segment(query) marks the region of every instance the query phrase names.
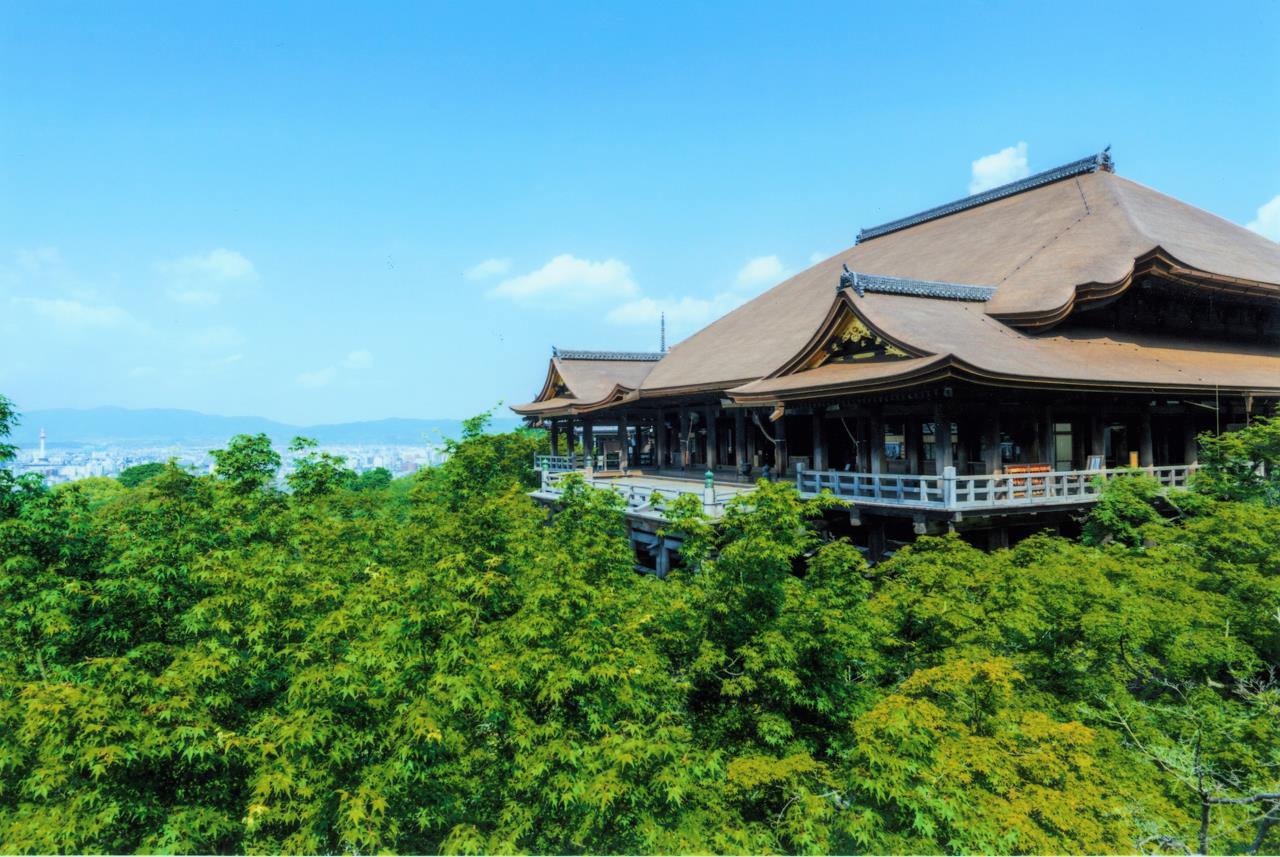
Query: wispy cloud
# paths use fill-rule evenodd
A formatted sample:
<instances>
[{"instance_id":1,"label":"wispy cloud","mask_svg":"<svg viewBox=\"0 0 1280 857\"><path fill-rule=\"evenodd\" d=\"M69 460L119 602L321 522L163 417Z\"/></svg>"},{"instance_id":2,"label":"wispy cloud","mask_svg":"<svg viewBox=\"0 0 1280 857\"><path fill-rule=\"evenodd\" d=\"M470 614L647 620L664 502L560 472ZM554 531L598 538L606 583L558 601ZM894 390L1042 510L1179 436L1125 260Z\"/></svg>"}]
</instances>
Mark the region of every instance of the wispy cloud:
<instances>
[{"instance_id":1,"label":"wispy cloud","mask_svg":"<svg viewBox=\"0 0 1280 857\"><path fill-rule=\"evenodd\" d=\"M366 350L361 349L349 352L343 362L345 368L357 370L369 369L373 366L374 360L372 353Z\"/></svg>"},{"instance_id":2,"label":"wispy cloud","mask_svg":"<svg viewBox=\"0 0 1280 857\"><path fill-rule=\"evenodd\" d=\"M722 292L710 298L685 297L660 299L642 298L622 304L605 315L608 322L619 325L640 327L651 326L656 330L661 317L665 315L669 330L674 338L693 332L744 302L747 296L734 292Z\"/></svg>"},{"instance_id":3,"label":"wispy cloud","mask_svg":"<svg viewBox=\"0 0 1280 857\"><path fill-rule=\"evenodd\" d=\"M736 278L737 285L741 287L750 287L775 284L784 279L789 275L778 256L774 255L755 257L748 261L739 271Z\"/></svg>"},{"instance_id":4,"label":"wispy cloud","mask_svg":"<svg viewBox=\"0 0 1280 857\"><path fill-rule=\"evenodd\" d=\"M63 328L69 329L104 328L127 326L137 326L138 322L126 311L116 306L108 305L91 305L78 300L58 298L11 297L11 304L20 308L25 308Z\"/></svg>"},{"instance_id":5,"label":"wispy cloud","mask_svg":"<svg viewBox=\"0 0 1280 857\"><path fill-rule=\"evenodd\" d=\"M971 195L1029 176L1030 172L1027 155L1028 148L1026 143L1020 141L1015 146L1007 147L995 153L983 156L971 163L971 179L967 190Z\"/></svg>"},{"instance_id":6,"label":"wispy cloud","mask_svg":"<svg viewBox=\"0 0 1280 857\"><path fill-rule=\"evenodd\" d=\"M638 288L632 279L629 266L616 259L594 261L578 258L570 254L563 254L555 257L539 269L502 281L487 294L492 298L508 299L521 304L554 303L559 305L625 298L636 294Z\"/></svg>"},{"instance_id":7,"label":"wispy cloud","mask_svg":"<svg viewBox=\"0 0 1280 857\"><path fill-rule=\"evenodd\" d=\"M815 265L829 258L832 254L821 251L816 251L811 253L808 260L810 265Z\"/></svg>"},{"instance_id":8,"label":"wispy cloud","mask_svg":"<svg viewBox=\"0 0 1280 857\"><path fill-rule=\"evenodd\" d=\"M297 376L296 381L302 387L313 389L324 387L332 383L335 378L337 373L335 367L327 367L322 369L310 372L303 372Z\"/></svg>"},{"instance_id":9,"label":"wispy cloud","mask_svg":"<svg viewBox=\"0 0 1280 857\"><path fill-rule=\"evenodd\" d=\"M1258 208L1256 218L1247 224L1248 229L1273 241L1280 242L1280 193Z\"/></svg>"},{"instance_id":10,"label":"wispy cloud","mask_svg":"<svg viewBox=\"0 0 1280 857\"><path fill-rule=\"evenodd\" d=\"M194 306L205 307L220 303L228 286L253 282L257 279L257 272L253 263L241 253L223 247L208 252L155 262L155 269L169 283L168 294L174 301Z\"/></svg>"},{"instance_id":11,"label":"wispy cloud","mask_svg":"<svg viewBox=\"0 0 1280 857\"><path fill-rule=\"evenodd\" d=\"M510 270L512 260L504 258L489 258L475 265L465 271L464 276L471 280L480 280L505 274Z\"/></svg>"},{"instance_id":12,"label":"wispy cloud","mask_svg":"<svg viewBox=\"0 0 1280 857\"><path fill-rule=\"evenodd\" d=\"M241 346L245 341L244 336L235 328L225 325L215 325L196 330L189 333L184 338L188 343L198 348L206 350L219 350Z\"/></svg>"}]
</instances>

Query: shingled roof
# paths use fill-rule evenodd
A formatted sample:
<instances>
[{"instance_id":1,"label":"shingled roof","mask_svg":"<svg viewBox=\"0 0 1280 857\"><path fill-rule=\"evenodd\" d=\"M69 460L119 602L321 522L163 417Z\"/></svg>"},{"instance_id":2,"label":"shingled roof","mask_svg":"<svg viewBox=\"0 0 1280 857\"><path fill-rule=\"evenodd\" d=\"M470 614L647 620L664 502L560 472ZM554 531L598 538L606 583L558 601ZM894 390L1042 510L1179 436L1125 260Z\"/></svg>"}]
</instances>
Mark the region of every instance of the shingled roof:
<instances>
[{"instance_id":1,"label":"shingled roof","mask_svg":"<svg viewBox=\"0 0 1280 857\"><path fill-rule=\"evenodd\" d=\"M803 348L827 316L844 267L864 274L995 289L983 303L870 293L858 298L859 311L874 323L891 328L922 351L1036 377L1087 380L1101 375L1152 387L1171 381L1165 370L1185 357L1188 370L1177 376L1189 384L1280 389L1280 365L1273 351L1161 340L1167 353L1157 362L1143 359L1141 351L1161 348L1153 341L1111 339L1115 334L1040 336L1024 333L1051 329L1081 302L1128 288L1136 271L1150 265L1199 286L1280 297L1280 246L1225 220L1101 169L1045 184L864 240L753 299L674 347L642 382L639 396L735 388L770 376ZM763 393L762 385L742 388L742 393Z\"/></svg>"},{"instance_id":2,"label":"shingled roof","mask_svg":"<svg viewBox=\"0 0 1280 857\"><path fill-rule=\"evenodd\" d=\"M645 377L664 355L658 352L620 352L553 349L544 384L537 398L531 403L513 406L512 410L524 416L538 416L576 412L606 405L636 390Z\"/></svg>"}]
</instances>

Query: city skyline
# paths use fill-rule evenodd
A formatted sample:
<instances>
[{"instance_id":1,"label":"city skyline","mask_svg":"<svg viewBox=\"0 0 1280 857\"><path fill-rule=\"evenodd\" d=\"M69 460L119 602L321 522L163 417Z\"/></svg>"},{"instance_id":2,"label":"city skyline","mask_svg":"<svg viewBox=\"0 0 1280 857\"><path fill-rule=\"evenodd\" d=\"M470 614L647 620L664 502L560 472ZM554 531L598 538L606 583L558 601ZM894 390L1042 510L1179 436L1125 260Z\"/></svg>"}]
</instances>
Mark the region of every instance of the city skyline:
<instances>
[{"instance_id":1,"label":"city skyline","mask_svg":"<svg viewBox=\"0 0 1280 857\"><path fill-rule=\"evenodd\" d=\"M385 7L359 18L304 6L252 9L154 6L13 8L0 26L0 123L5 128L0 174L0 390L25 412L56 407L176 407L310 424L397 416L459 418L524 399L543 374L550 347L655 350L664 311L672 343L764 289L852 244L858 229L1111 146L1120 173L1276 239L1280 226L1280 115L1259 108L1280 93L1274 55L1280 12L1274 5L1227 4L1209 10L1189 4L1079 7L1068 22L1051 10L1008 4L895 11L814 5L801 14L715 5L660 19L643 11L565 5L548 10ZM1156 45L1195 40L1202 62L1182 64L1136 62L1134 38ZM1235 135L1194 133L1206 127L1248 129Z\"/></svg>"}]
</instances>

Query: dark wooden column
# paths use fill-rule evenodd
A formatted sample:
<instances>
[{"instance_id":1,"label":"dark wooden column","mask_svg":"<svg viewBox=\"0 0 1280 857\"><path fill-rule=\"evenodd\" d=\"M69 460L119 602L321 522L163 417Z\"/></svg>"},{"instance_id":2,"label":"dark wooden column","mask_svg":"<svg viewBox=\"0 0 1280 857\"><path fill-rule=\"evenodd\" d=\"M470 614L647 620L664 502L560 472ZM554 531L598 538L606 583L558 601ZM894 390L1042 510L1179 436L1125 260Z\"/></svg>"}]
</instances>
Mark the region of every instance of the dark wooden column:
<instances>
[{"instance_id":1,"label":"dark wooden column","mask_svg":"<svg viewBox=\"0 0 1280 857\"><path fill-rule=\"evenodd\" d=\"M667 462L668 442L668 436L666 422L666 412L660 408L656 411L655 422L655 468L660 469L666 466Z\"/></svg>"},{"instance_id":2,"label":"dark wooden column","mask_svg":"<svg viewBox=\"0 0 1280 857\"><path fill-rule=\"evenodd\" d=\"M786 435L785 415L773 423L775 472L780 477L787 475L789 463Z\"/></svg>"},{"instance_id":3,"label":"dark wooden column","mask_svg":"<svg viewBox=\"0 0 1280 857\"><path fill-rule=\"evenodd\" d=\"M1093 456L1103 456L1103 464L1105 468L1105 439L1106 421L1104 413L1094 413L1089 416L1089 432L1088 455Z\"/></svg>"},{"instance_id":4,"label":"dark wooden column","mask_svg":"<svg viewBox=\"0 0 1280 857\"><path fill-rule=\"evenodd\" d=\"M993 409L983 415L982 430L982 452L984 468L988 474L993 474L1002 466L1000 444L1000 429L998 412Z\"/></svg>"},{"instance_id":5,"label":"dark wooden column","mask_svg":"<svg viewBox=\"0 0 1280 857\"><path fill-rule=\"evenodd\" d=\"M687 469L690 463L690 450L689 437L691 422L689 410L682 405L679 409L679 433L678 444L679 466L683 469Z\"/></svg>"},{"instance_id":6,"label":"dark wooden column","mask_svg":"<svg viewBox=\"0 0 1280 857\"><path fill-rule=\"evenodd\" d=\"M560 436L559 422L552 418L549 422L549 430L550 448L552 456L559 456Z\"/></svg>"},{"instance_id":7,"label":"dark wooden column","mask_svg":"<svg viewBox=\"0 0 1280 857\"><path fill-rule=\"evenodd\" d=\"M1056 438L1052 408L1045 407L1041 414L1037 440L1040 450L1039 461L1049 464L1051 468L1056 469Z\"/></svg>"},{"instance_id":8,"label":"dark wooden column","mask_svg":"<svg viewBox=\"0 0 1280 857\"><path fill-rule=\"evenodd\" d=\"M1183 455L1183 463L1189 465L1198 463L1198 450L1196 420L1191 414L1184 416L1182 421L1184 450Z\"/></svg>"},{"instance_id":9,"label":"dark wooden column","mask_svg":"<svg viewBox=\"0 0 1280 857\"><path fill-rule=\"evenodd\" d=\"M874 406L867 421L868 431L868 462L870 473L877 474L884 472L884 423L882 409Z\"/></svg>"},{"instance_id":10,"label":"dark wooden column","mask_svg":"<svg viewBox=\"0 0 1280 857\"><path fill-rule=\"evenodd\" d=\"M572 418L566 418L564 422L565 424L566 446L566 455L573 456L576 443L574 422Z\"/></svg>"},{"instance_id":11,"label":"dark wooden column","mask_svg":"<svg viewBox=\"0 0 1280 857\"><path fill-rule=\"evenodd\" d=\"M1145 406L1140 416L1139 439L1139 467L1152 467L1154 462L1153 455L1152 420L1150 411Z\"/></svg>"},{"instance_id":12,"label":"dark wooden column","mask_svg":"<svg viewBox=\"0 0 1280 857\"><path fill-rule=\"evenodd\" d=\"M747 449L746 430L746 418L744 409L739 408L734 410L734 458L739 473L749 472L750 466L750 457Z\"/></svg>"},{"instance_id":13,"label":"dark wooden column","mask_svg":"<svg viewBox=\"0 0 1280 857\"><path fill-rule=\"evenodd\" d=\"M631 465L629 435L629 420L628 415L624 412L619 412L617 419L617 430L620 447L619 460L620 469L628 469Z\"/></svg>"},{"instance_id":14,"label":"dark wooden column","mask_svg":"<svg viewBox=\"0 0 1280 857\"><path fill-rule=\"evenodd\" d=\"M813 448L812 465L814 470L822 471L829 469L827 446L827 429L825 411L821 406L815 408L812 418L812 444Z\"/></svg>"},{"instance_id":15,"label":"dark wooden column","mask_svg":"<svg viewBox=\"0 0 1280 857\"><path fill-rule=\"evenodd\" d=\"M593 420L585 417L582 421L582 443L586 469L590 470L594 470L594 453Z\"/></svg>"},{"instance_id":16,"label":"dark wooden column","mask_svg":"<svg viewBox=\"0 0 1280 857\"><path fill-rule=\"evenodd\" d=\"M718 406L707 406L705 411L706 427L706 461L707 469L714 471L719 463L719 457L717 423Z\"/></svg>"},{"instance_id":17,"label":"dark wooden column","mask_svg":"<svg viewBox=\"0 0 1280 857\"><path fill-rule=\"evenodd\" d=\"M943 475L945 468L954 466L954 455L951 440L951 415L940 405L935 407L934 418L935 467L937 475Z\"/></svg>"},{"instance_id":18,"label":"dark wooden column","mask_svg":"<svg viewBox=\"0 0 1280 857\"><path fill-rule=\"evenodd\" d=\"M922 474L923 450L922 422L920 417L915 415L905 415L904 420L904 443L906 447L906 456L907 472L913 474Z\"/></svg>"}]
</instances>

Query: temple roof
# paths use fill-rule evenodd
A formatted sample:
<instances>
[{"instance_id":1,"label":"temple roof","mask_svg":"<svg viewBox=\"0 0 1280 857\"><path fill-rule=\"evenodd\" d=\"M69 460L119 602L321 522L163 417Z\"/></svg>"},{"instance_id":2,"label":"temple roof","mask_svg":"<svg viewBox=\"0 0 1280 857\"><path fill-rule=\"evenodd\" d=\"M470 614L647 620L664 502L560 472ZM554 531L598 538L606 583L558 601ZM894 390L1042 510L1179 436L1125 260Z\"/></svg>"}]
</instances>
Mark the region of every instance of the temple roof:
<instances>
[{"instance_id":1,"label":"temple roof","mask_svg":"<svg viewBox=\"0 0 1280 857\"><path fill-rule=\"evenodd\" d=\"M511 407L516 413L529 416L560 414L606 404L636 389L663 355L656 352L615 352L554 349L542 390L533 402Z\"/></svg>"},{"instance_id":2,"label":"temple roof","mask_svg":"<svg viewBox=\"0 0 1280 857\"><path fill-rule=\"evenodd\" d=\"M1154 268L1199 288L1217 288L1280 299L1280 246L1236 225L1103 169L1058 179L881 232L782 283L716 321L679 344L648 373L640 387L640 397L669 393L731 389L768 377L799 354L827 316L843 270L942 287L991 290L987 301L951 297L875 288L856 298L858 307L874 324L893 331L925 353L990 364L994 372L1086 380L1093 377L1157 386L1178 381L1203 385L1280 388L1280 364L1271 362L1276 349L1221 346L1200 341L1178 342L1075 331L1056 336L1023 333L1047 330L1089 300L1117 295L1145 270Z\"/></svg>"}]
</instances>

